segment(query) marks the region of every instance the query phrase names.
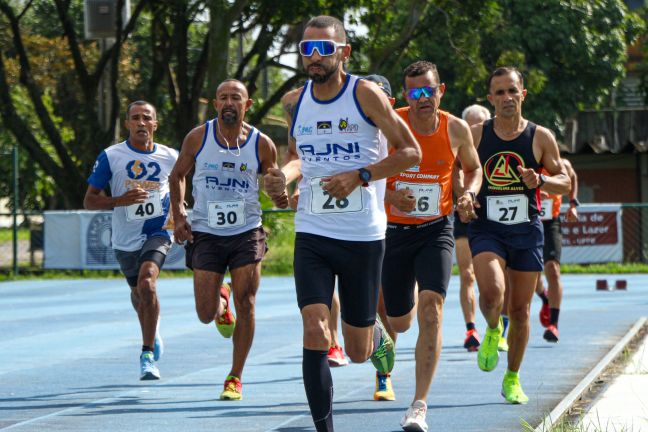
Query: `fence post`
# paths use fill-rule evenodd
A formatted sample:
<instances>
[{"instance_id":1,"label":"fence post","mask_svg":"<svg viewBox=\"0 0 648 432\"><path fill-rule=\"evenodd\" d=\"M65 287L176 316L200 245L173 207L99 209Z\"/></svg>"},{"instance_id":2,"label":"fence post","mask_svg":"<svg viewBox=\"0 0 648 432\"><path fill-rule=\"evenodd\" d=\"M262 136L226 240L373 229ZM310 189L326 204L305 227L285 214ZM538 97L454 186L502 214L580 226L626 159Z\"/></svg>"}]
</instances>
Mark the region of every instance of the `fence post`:
<instances>
[{"instance_id":1,"label":"fence post","mask_svg":"<svg viewBox=\"0 0 648 432\"><path fill-rule=\"evenodd\" d=\"M13 161L13 207L12 211L13 221L13 272L14 276L18 276L18 228L17 217L19 200L18 195L18 182L19 172L18 170L19 166L18 161L18 148L15 144L12 151Z\"/></svg>"}]
</instances>

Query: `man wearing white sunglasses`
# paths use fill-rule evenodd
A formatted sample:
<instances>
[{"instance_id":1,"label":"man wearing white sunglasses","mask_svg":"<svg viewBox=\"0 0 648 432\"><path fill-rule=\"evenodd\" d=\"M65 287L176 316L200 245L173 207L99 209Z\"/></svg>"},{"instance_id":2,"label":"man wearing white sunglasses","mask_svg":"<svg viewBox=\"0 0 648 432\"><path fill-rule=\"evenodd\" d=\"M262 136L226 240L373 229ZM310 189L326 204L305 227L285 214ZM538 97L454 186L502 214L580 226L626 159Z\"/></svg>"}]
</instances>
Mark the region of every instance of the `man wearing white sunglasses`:
<instances>
[{"instance_id":1,"label":"man wearing white sunglasses","mask_svg":"<svg viewBox=\"0 0 648 432\"><path fill-rule=\"evenodd\" d=\"M287 182L295 181L301 170L302 178L299 184L300 196L295 221L296 232L294 266L298 304L301 310L304 328L303 375L306 394L317 431L333 431L332 404L333 386L327 355L330 344L328 323L335 280L337 275L346 352L353 362L363 362L369 357L380 373L390 373L394 363L393 342L376 317L376 309L384 246L386 219L383 202L386 178L418 163L421 156L418 144L404 122L396 115L383 91L375 84L346 73L343 67L351 52L343 25L338 19L328 16L312 18L307 24L299 47L302 60L310 79L304 86L289 93L282 99L290 127L289 160L300 159L301 169L292 169L296 164L287 165L284 173L273 171L266 178L267 191L275 181L281 187L284 174ZM380 130L394 147L394 152L386 158L380 150Z\"/></svg>"}]
</instances>

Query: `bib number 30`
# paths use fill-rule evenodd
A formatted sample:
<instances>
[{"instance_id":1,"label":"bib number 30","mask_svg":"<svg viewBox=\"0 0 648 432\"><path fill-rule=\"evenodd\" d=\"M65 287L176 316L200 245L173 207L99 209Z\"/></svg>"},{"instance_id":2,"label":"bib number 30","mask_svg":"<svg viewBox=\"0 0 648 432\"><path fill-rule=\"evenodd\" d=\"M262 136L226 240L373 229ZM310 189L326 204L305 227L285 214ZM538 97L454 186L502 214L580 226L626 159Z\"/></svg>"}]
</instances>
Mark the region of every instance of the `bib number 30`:
<instances>
[{"instance_id":1,"label":"bib number 30","mask_svg":"<svg viewBox=\"0 0 648 432\"><path fill-rule=\"evenodd\" d=\"M240 200L236 201L213 201L208 203L208 225L212 228L232 228L244 225L245 223L245 204L244 200Z\"/></svg>"},{"instance_id":2,"label":"bib number 30","mask_svg":"<svg viewBox=\"0 0 648 432\"><path fill-rule=\"evenodd\" d=\"M517 224L525 222L529 222L528 211L528 198L524 195L504 195L500 196L491 196L487 197L487 219L503 224L510 225Z\"/></svg>"},{"instance_id":3,"label":"bib number 30","mask_svg":"<svg viewBox=\"0 0 648 432\"><path fill-rule=\"evenodd\" d=\"M156 191L148 191L149 195L145 202L131 205L126 207L126 217L127 221L131 221L146 220L161 216L163 213L159 191L155 190Z\"/></svg>"},{"instance_id":4,"label":"bib number 30","mask_svg":"<svg viewBox=\"0 0 648 432\"><path fill-rule=\"evenodd\" d=\"M332 196L326 191L322 189L321 178L313 178L310 183L311 187L311 212L315 214L348 213L361 211L363 207L362 192L361 188L354 189L346 198L337 199Z\"/></svg>"}]
</instances>

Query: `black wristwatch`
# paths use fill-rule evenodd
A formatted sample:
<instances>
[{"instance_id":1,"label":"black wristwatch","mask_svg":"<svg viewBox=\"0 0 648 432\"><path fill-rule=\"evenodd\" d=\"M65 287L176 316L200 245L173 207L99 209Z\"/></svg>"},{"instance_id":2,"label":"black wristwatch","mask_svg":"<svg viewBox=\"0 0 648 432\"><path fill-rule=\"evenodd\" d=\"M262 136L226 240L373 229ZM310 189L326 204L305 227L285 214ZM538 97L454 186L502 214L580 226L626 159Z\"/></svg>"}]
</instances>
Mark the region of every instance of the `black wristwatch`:
<instances>
[{"instance_id":1,"label":"black wristwatch","mask_svg":"<svg viewBox=\"0 0 648 432\"><path fill-rule=\"evenodd\" d=\"M539 174L539 183L538 188L542 187L546 182L546 176L543 174Z\"/></svg>"},{"instance_id":2,"label":"black wristwatch","mask_svg":"<svg viewBox=\"0 0 648 432\"><path fill-rule=\"evenodd\" d=\"M574 206L575 207L579 207L580 205L580 201L576 198L574 198L570 200L570 204Z\"/></svg>"},{"instance_id":3,"label":"black wristwatch","mask_svg":"<svg viewBox=\"0 0 648 432\"><path fill-rule=\"evenodd\" d=\"M359 177L363 183L362 185L363 187L367 187L370 180L371 180L372 176L371 172L368 169L364 168L360 168L359 170L358 168L359 176Z\"/></svg>"}]
</instances>

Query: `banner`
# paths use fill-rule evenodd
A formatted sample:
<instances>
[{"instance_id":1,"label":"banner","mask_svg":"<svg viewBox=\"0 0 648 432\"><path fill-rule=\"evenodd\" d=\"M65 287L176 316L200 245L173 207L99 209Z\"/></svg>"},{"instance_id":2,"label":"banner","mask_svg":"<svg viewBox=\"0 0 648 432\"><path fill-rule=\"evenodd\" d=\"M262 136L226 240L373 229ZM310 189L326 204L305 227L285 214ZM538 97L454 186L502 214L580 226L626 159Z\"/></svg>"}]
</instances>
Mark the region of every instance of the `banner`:
<instances>
[{"instance_id":1,"label":"banner","mask_svg":"<svg viewBox=\"0 0 648 432\"><path fill-rule=\"evenodd\" d=\"M620 204L585 204L578 207L578 222L567 222L564 215L569 206L564 204L561 208L562 257L560 263L596 263L623 262L623 244L622 209Z\"/></svg>"},{"instance_id":2,"label":"banner","mask_svg":"<svg viewBox=\"0 0 648 432\"><path fill-rule=\"evenodd\" d=\"M50 269L119 269L119 265L115 257L111 244L112 224L112 211L47 211L44 214L44 260L43 267ZM164 269L185 269L185 252L183 246L173 243L165 261Z\"/></svg>"}]
</instances>

